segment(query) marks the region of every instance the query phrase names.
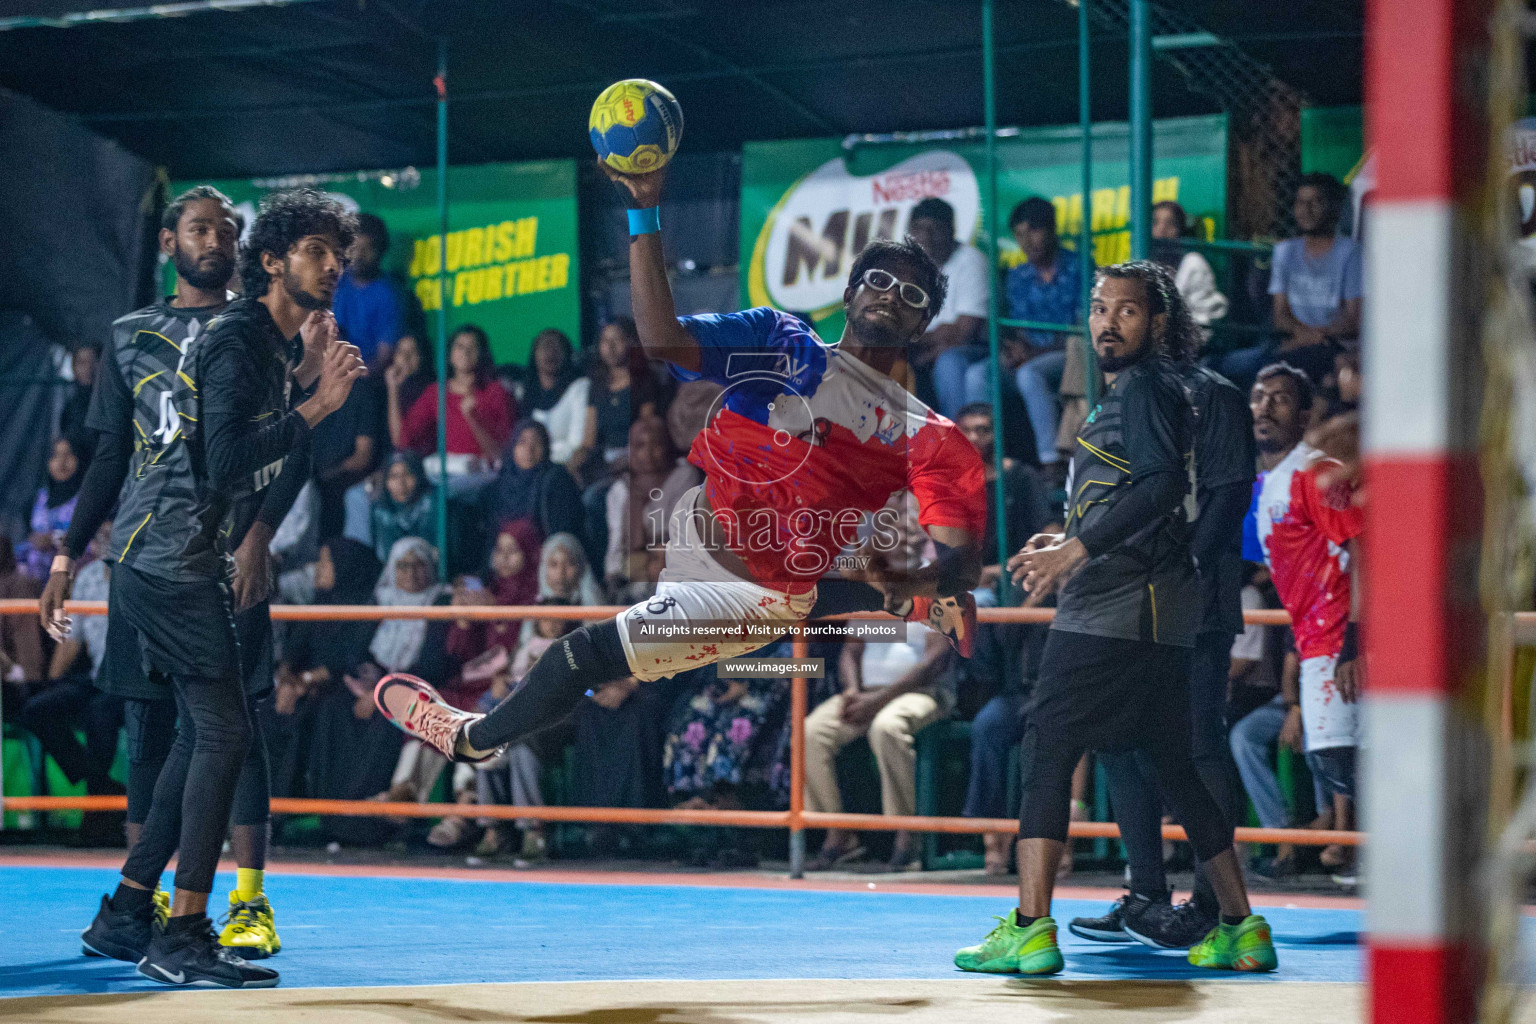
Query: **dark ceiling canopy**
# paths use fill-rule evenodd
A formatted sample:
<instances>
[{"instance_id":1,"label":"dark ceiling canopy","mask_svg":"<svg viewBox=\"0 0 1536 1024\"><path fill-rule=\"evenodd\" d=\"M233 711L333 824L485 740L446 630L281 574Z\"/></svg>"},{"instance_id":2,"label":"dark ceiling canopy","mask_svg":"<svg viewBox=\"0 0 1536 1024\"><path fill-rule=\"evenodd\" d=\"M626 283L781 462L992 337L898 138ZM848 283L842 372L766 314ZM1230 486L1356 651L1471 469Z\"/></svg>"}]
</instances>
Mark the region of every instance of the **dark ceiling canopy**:
<instances>
[{"instance_id":1,"label":"dark ceiling canopy","mask_svg":"<svg viewBox=\"0 0 1536 1024\"><path fill-rule=\"evenodd\" d=\"M0 32L0 84L73 116L182 178L279 174L429 164L435 159L436 38L448 39L451 102L450 161L457 163L591 155L585 136L588 105L604 85L623 77L650 77L672 88L686 112L685 146L698 151L733 149L750 140L977 126L983 120L979 0L403 0L302 0L294 3L66 28L32 27ZM1284 5L1188 0L1162 6L1231 42L1317 105L1361 102L1361 0L1292 0ZM1077 118L1076 11L1063 0L997 0L998 121L1016 126L1074 122ZM1094 33L1093 116L1104 121L1126 117L1126 40L1122 31L1101 24ZM1157 117L1218 111L1219 98L1194 91L1174 67L1160 59L1154 70L1154 107ZM61 15L102 1L0 4L0 15Z\"/></svg>"}]
</instances>

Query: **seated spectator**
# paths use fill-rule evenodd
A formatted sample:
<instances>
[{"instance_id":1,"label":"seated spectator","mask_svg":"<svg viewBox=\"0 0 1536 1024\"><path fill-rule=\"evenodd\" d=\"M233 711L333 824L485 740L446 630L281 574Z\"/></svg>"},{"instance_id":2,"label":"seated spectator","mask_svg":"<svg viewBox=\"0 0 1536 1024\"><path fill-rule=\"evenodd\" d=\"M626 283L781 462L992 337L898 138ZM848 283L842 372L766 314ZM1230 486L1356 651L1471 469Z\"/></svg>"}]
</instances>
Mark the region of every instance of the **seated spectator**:
<instances>
[{"instance_id":1,"label":"seated spectator","mask_svg":"<svg viewBox=\"0 0 1536 1024\"><path fill-rule=\"evenodd\" d=\"M449 623L414 619L385 619L378 624L368 648L369 658L359 666L360 674L379 678L386 673L406 672L426 678L444 678L447 666L446 635ZM420 537L406 537L396 542L374 591L375 602L382 606L428 606L449 603L451 589L441 582L438 575L439 556L435 548Z\"/></svg>"},{"instance_id":2,"label":"seated spectator","mask_svg":"<svg viewBox=\"0 0 1536 1024\"><path fill-rule=\"evenodd\" d=\"M1187 214L1179 203L1169 200L1153 205L1151 230L1154 256L1175 272L1175 284L1194 320L1201 328L1208 328L1212 322L1225 316L1228 308L1228 299L1216 286L1215 276L1209 263L1201 253L1177 244L1188 232Z\"/></svg>"},{"instance_id":3,"label":"seated spectator","mask_svg":"<svg viewBox=\"0 0 1536 1024\"><path fill-rule=\"evenodd\" d=\"M383 274L381 265L390 243L387 226L377 215L367 212L358 214L358 226L347 267L337 284L332 306L341 336L358 347L365 362L373 368L389 365L395 344L405 332L403 324L403 299L393 281Z\"/></svg>"},{"instance_id":4,"label":"seated spectator","mask_svg":"<svg viewBox=\"0 0 1536 1024\"><path fill-rule=\"evenodd\" d=\"M843 808L835 767L837 752L866 733L880 772L882 814L910 815L915 813L915 735L924 728L949 714L953 704L953 679L947 664L948 645L926 625L909 624L906 642L845 641L838 669L843 691L822 703L808 715L805 725L806 764L805 810L840 814ZM820 853L806 867L821 871L857 858L863 852L856 834L829 829ZM903 870L918 857L918 844L913 833L897 832L890 869Z\"/></svg>"},{"instance_id":5,"label":"seated spectator","mask_svg":"<svg viewBox=\"0 0 1536 1024\"><path fill-rule=\"evenodd\" d=\"M377 624L359 619L334 622L304 621L287 624L276 671L274 699L264 708L262 726L269 746L273 796L317 796L319 788L310 780L310 759L316 715L330 693L341 696L344 675L364 660ZM322 544L313 567L312 602L319 605L355 605L372 603L372 591L383 566L367 546L347 538L331 538ZM388 762L378 773L387 778L394 765L398 745L387 752ZM339 709L351 719L353 709L350 693ZM378 789L364 789L359 795L370 796Z\"/></svg>"},{"instance_id":6,"label":"seated spectator","mask_svg":"<svg viewBox=\"0 0 1536 1024\"><path fill-rule=\"evenodd\" d=\"M380 622L368 647L368 657L346 677L348 688L369 698L377 681L388 673L406 672L423 678L441 680L448 677L450 665L446 647L447 622L430 622L418 619L390 619ZM374 592L376 603L385 607L447 605L450 599L449 588L439 580L437 550L421 538L407 537L396 542ZM388 790L376 798L392 801L426 800L447 761L434 750L424 747L419 740L407 740L402 748Z\"/></svg>"},{"instance_id":7,"label":"seated spectator","mask_svg":"<svg viewBox=\"0 0 1536 1024\"><path fill-rule=\"evenodd\" d=\"M982 542L982 556L985 563L979 585L973 592L979 606L990 607L997 605L997 586L1002 574L998 545L997 480L999 475L994 444L994 414L990 403L970 403L959 410L955 423L981 456L986 472L987 521ZM1005 513L1004 517L1006 549L1010 554L1019 550L1030 537L1062 519L1059 511L1053 512L1048 502L1044 485L1032 467L1005 457L1003 463Z\"/></svg>"},{"instance_id":8,"label":"seated spectator","mask_svg":"<svg viewBox=\"0 0 1536 1024\"><path fill-rule=\"evenodd\" d=\"M1049 201L1035 195L1019 203L1010 214L1009 226L1027 261L1009 270L1003 284L1009 318L1049 323L1078 324L1082 317L1084 268L1079 254L1062 251L1058 243L1055 208ZM1062 462L1057 442L1060 411L1058 399L1068 367L1068 335L1058 332L1027 329L1010 336L1002 354L1004 380L1011 380L1024 400L1040 466L1052 466ZM987 401L987 367L985 361L973 364L967 372L965 395L967 401Z\"/></svg>"},{"instance_id":9,"label":"seated spectator","mask_svg":"<svg viewBox=\"0 0 1536 1024\"><path fill-rule=\"evenodd\" d=\"M741 808L749 805L748 790L766 788L770 782L770 765L763 762L774 753L760 742L764 735L776 736L775 726L781 721L787 705L788 689L775 679L719 679L714 665L688 673L691 695L673 711L665 744L663 766L669 798L682 808Z\"/></svg>"},{"instance_id":10,"label":"seated spectator","mask_svg":"<svg viewBox=\"0 0 1536 1024\"><path fill-rule=\"evenodd\" d=\"M384 485L374 499L370 513L372 542L375 554L382 561L387 559L395 544L405 537L427 538L435 531L434 500L431 488L427 486L420 457L410 452L396 452L385 462Z\"/></svg>"},{"instance_id":11,"label":"seated spectator","mask_svg":"<svg viewBox=\"0 0 1536 1024\"><path fill-rule=\"evenodd\" d=\"M1330 174L1314 172L1302 176L1292 210L1300 235L1277 244L1274 250L1269 290L1273 304L1273 325L1283 340L1227 353L1219 359L1218 369L1241 389L1251 387L1258 370L1278 357L1308 373L1313 380L1322 380L1330 370L1336 341L1359 335L1363 300L1362 252L1353 239L1336 233L1347 194L1343 185Z\"/></svg>"},{"instance_id":12,"label":"seated spectator","mask_svg":"<svg viewBox=\"0 0 1536 1024\"><path fill-rule=\"evenodd\" d=\"M605 581L621 602L635 600L652 592L662 567L673 511L686 491L700 483L701 475L697 469L674 452L665 423L655 416L638 419L630 429L628 468L609 488L607 497ZM631 495L644 495L644 503L631 501Z\"/></svg>"},{"instance_id":13,"label":"seated spectator","mask_svg":"<svg viewBox=\"0 0 1536 1024\"><path fill-rule=\"evenodd\" d=\"M374 381L365 377L356 381L342 407L316 424L311 431L312 472L318 498L318 536L325 537L341 535L345 529L349 490L357 488L360 495L352 501L366 500L366 489L360 485L377 467L386 445L382 398Z\"/></svg>"},{"instance_id":14,"label":"seated spectator","mask_svg":"<svg viewBox=\"0 0 1536 1024\"><path fill-rule=\"evenodd\" d=\"M565 466L582 450L585 441L590 380L579 374L571 341L561 330L550 328L539 332L533 340L528 366L524 369L520 405L531 417L544 425L550 433L550 460Z\"/></svg>"},{"instance_id":15,"label":"seated spectator","mask_svg":"<svg viewBox=\"0 0 1536 1024\"><path fill-rule=\"evenodd\" d=\"M660 391L643 354L633 319L620 316L605 326L599 334L596 357L589 372L590 386L583 445L569 464L583 487L584 524L581 530L591 562L602 562L607 545L606 502L610 482L626 469L629 430L635 419L660 413Z\"/></svg>"},{"instance_id":16,"label":"seated spectator","mask_svg":"<svg viewBox=\"0 0 1536 1024\"><path fill-rule=\"evenodd\" d=\"M538 601L543 602L551 600L579 606L595 606L605 603L605 598L588 562L580 541L573 533L561 532L547 538L540 549L538 572ZM533 623L524 621L521 640L525 643L532 637Z\"/></svg>"},{"instance_id":17,"label":"seated spectator","mask_svg":"<svg viewBox=\"0 0 1536 1024\"><path fill-rule=\"evenodd\" d=\"M485 519L490 529L499 528L500 524L517 520L529 522L542 537L580 528L583 518L580 492L569 470L550 459L550 436L546 427L535 419L524 419L513 432L510 444L493 485L487 489Z\"/></svg>"},{"instance_id":18,"label":"seated spectator","mask_svg":"<svg viewBox=\"0 0 1536 1024\"><path fill-rule=\"evenodd\" d=\"M542 806L544 802L540 783L541 759L535 747L545 747L548 737L542 734L528 741L513 745L491 762L477 767L477 798L480 805ZM536 619L523 622L524 640L506 668L495 673L490 689L479 699L476 710L486 714L519 687L531 667L554 642L579 624L559 619ZM523 832L519 859L529 862L542 861L547 855L547 842L542 823L533 819L519 819L514 823ZM479 856L492 856L508 848L502 824L495 820L486 819L479 822L485 830L475 852ZM541 599L538 604L565 605L567 601L551 597Z\"/></svg>"},{"instance_id":19,"label":"seated spectator","mask_svg":"<svg viewBox=\"0 0 1536 1024\"><path fill-rule=\"evenodd\" d=\"M74 383L69 389L60 413L57 433L62 434L78 433L83 435L82 446L86 452L94 451L95 433L85 425L97 367L100 359L100 347L96 342L82 342L75 343L71 351L71 373Z\"/></svg>"},{"instance_id":20,"label":"seated spectator","mask_svg":"<svg viewBox=\"0 0 1536 1024\"><path fill-rule=\"evenodd\" d=\"M1242 783L1262 827L1285 828L1294 824L1282 796L1275 764L1280 746L1302 756L1304 741L1300 703L1300 661L1294 649L1294 640L1287 629L1284 636L1287 645L1280 677L1279 692L1269 701L1252 710L1231 727L1229 741ZM1274 856L1253 866L1257 873L1270 878L1290 877L1299 871L1295 845L1287 843L1278 845ZM1306 828L1329 828L1333 820L1332 798L1319 775L1314 774L1314 804L1319 814ZM1252 671L1246 664L1262 645L1253 642L1249 626L1234 644L1233 671ZM1245 607L1254 602L1245 589Z\"/></svg>"},{"instance_id":21,"label":"seated spectator","mask_svg":"<svg viewBox=\"0 0 1536 1024\"><path fill-rule=\"evenodd\" d=\"M986 358L985 330L992 276L985 255L973 245L956 237L955 210L950 203L932 196L913 206L907 231L943 271L949 283L941 304L912 359L919 366L932 366L932 378L939 411L952 418L965 401L965 372L971 362Z\"/></svg>"},{"instance_id":22,"label":"seated spectator","mask_svg":"<svg viewBox=\"0 0 1536 1024\"><path fill-rule=\"evenodd\" d=\"M574 770L571 782L575 804L582 806L611 807L662 807L665 801L662 765L666 718L678 687L675 681L664 679L642 684L632 676L602 684L573 712L574 746ZM596 828L589 832L589 846L598 854L613 854L622 834L611 828Z\"/></svg>"},{"instance_id":23,"label":"seated spectator","mask_svg":"<svg viewBox=\"0 0 1536 1024\"><path fill-rule=\"evenodd\" d=\"M407 334L399 339L384 374L384 381L387 396L389 389L397 389L399 409L409 411L435 380L435 370L431 346L425 338Z\"/></svg>"},{"instance_id":24,"label":"seated spectator","mask_svg":"<svg viewBox=\"0 0 1536 1024\"><path fill-rule=\"evenodd\" d=\"M455 491L472 490L486 481L486 472L500 457L517 415L517 405L495 377L488 337L481 328L467 324L454 332L450 342L446 434L450 485ZM398 388L386 374L388 422L393 446L426 455L437 451L438 383L428 385L408 411L402 407ZM429 476L439 472L434 462L427 465Z\"/></svg>"},{"instance_id":25,"label":"seated spectator","mask_svg":"<svg viewBox=\"0 0 1536 1024\"><path fill-rule=\"evenodd\" d=\"M30 696L35 685L43 681L45 667L42 629L36 615L0 616L0 688L3 692L0 706L22 707ZM37 600L43 587L37 579L19 571L11 538L0 532L0 599Z\"/></svg>"},{"instance_id":26,"label":"seated spectator","mask_svg":"<svg viewBox=\"0 0 1536 1024\"><path fill-rule=\"evenodd\" d=\"M29 536L18 552L24 563L27 574L38 580L46 581L52 559L72 520L78 494L91 454L78 434L65 434L55 439L47 466L47 481L37 494L32 511Z\"/></svg>"},{"instance_id":27,"label":"seated spectator","mask_svg":"<svg viewBox=\"0 0 1536 1024\"><path fill-rule=\"evenodd\" d=\"M118 795L125 789L109 775L117 753L119 731L124 723L124 699L99 690L94 683L105 653L107 619L103 615L72 615L69 636L55 647L48 670L49 686L30 699L20 712L18 721L37 737L45 754L52 757L71 784L85 783L87 795ZM69 597L76 601L107 601L111 565L100 558L110 546L111 522L107 521L98 531L88 552L92 559L79 569ZM88 826L99 821L112 827L112 835L87 829L92 837L115 845L122 839L119 823L92 814L87 820ZM84 744L77 737L77 730L84 735Z\"/></svg>"},{"instance_id":28,"label":"seated spectator","mask_svg":"<svg viewBox=\"0 0 1536 1024\"><path fill-rule=\"evenodd\" d=\"M452 603L456 605L480 605L527 606L537 601L540 540L535 527L526 520L516 520L503 525L492 546L486 578L464 577L454 589ZM491 622L459 620L448 628L447 653L456 664L466 667L499 647L508 661L518 649L523 620L510 619ZM440 687L450 703L466 709L473 708L490 682L488 674L472 681L463 672L459 683L449 682Z\"/></svg>"},{"instance_id":29,"label":"seated spectator","mask_svg":"<svg viewBox=\"0 0 1536 1024\"><path fill-rule=\"evenodd\" d=\"M597 356L590 369L588 399L582 445L568 465L588 487L606 481L624 468L630 426L635 419L659 413L659 392L644 360L637 329L632 318L618 317L603 327L598 337Z\"/></svg>"}]
</instances>

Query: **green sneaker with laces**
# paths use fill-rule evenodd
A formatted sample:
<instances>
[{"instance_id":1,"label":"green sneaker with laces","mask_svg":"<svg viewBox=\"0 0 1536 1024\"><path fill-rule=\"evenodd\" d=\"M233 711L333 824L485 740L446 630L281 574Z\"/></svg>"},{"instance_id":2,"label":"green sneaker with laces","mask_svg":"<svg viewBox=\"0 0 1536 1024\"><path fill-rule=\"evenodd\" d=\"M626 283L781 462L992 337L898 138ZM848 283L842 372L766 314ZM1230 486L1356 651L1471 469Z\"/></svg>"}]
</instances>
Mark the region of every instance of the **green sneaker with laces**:
<instances>
[{"instance_id":1,"label":"green sneaker with laces","mask_svg":"<svg viewBox=\"0 0 1536 1024\"><path fill-rule=\"evenodd\" d=\"M1219 924L1188 952L1188 962L1197 967L1248 972L1266 972L1276 970L1278 963L1270 928L1265 918L1259 915L1250 915L1239 925Z\"/></svg>"},{"instance_id":2,"label":"green sneaker with laces","mask_svg":"<svg viewBox=\"0 0 1536 1024\"><path fill-rule=\"evenodd\" d=\"M994 918L1000 923L977 945L960 949L955 955L954 962L961 970L994 973L1018 973L1032 975L1054 974L1062 970L1064 963L1056 941L1057 925L1053 918L1044 916L1025 928L1017 925L1017 910L1011 910L1007 917Z\"/></svg>"}]
</instances>

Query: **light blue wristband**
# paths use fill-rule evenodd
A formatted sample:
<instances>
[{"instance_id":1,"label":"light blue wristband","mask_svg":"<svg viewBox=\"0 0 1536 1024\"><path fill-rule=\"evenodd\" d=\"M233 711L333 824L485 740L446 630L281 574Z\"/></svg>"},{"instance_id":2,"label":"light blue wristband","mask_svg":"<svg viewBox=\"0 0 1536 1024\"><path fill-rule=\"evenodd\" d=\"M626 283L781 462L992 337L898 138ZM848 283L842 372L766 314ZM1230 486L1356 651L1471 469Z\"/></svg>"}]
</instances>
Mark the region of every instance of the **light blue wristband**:
<instances>
[{"instance_id":1,"label":"light blue wristband","mask_svg":"<svg viewBox=\"0 0 1536 1024\"><path fill-rule=\"evenodd\" d=\"M659 206L641 209L627 209L629 228L629 233L632 237L646 234L659 232Z\"/></svg>"}]
</instances>

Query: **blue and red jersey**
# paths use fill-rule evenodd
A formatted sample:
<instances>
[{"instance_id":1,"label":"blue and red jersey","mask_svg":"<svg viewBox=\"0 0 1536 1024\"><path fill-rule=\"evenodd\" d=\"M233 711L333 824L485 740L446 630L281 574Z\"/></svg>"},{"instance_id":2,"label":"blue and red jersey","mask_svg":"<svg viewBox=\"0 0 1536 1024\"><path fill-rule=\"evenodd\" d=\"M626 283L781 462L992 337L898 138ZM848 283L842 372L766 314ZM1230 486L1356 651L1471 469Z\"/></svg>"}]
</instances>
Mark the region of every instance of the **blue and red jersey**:
<instances>
[{"instance_id":1,"label":"blue and red jersey","mask_svg":"<svg viewBox=\"0 0 1536 1024\"><path fill-rule=\"evenodd\" d=\"M690 449L689 460L706 474L705 492L730 544L759 582L790 593L808 592L831 567L838 553L856 540L858 525L899 491L909 488L919 505L919 525L959 527L980 538L986 523L985 472L979 454L953 423L934 412L885 374L821 341L801 319L768 307L741 312L679 318L701 350L700 371L672 370L682 380L708 379L725 389Z\"/></svg>"}]
</instances>

